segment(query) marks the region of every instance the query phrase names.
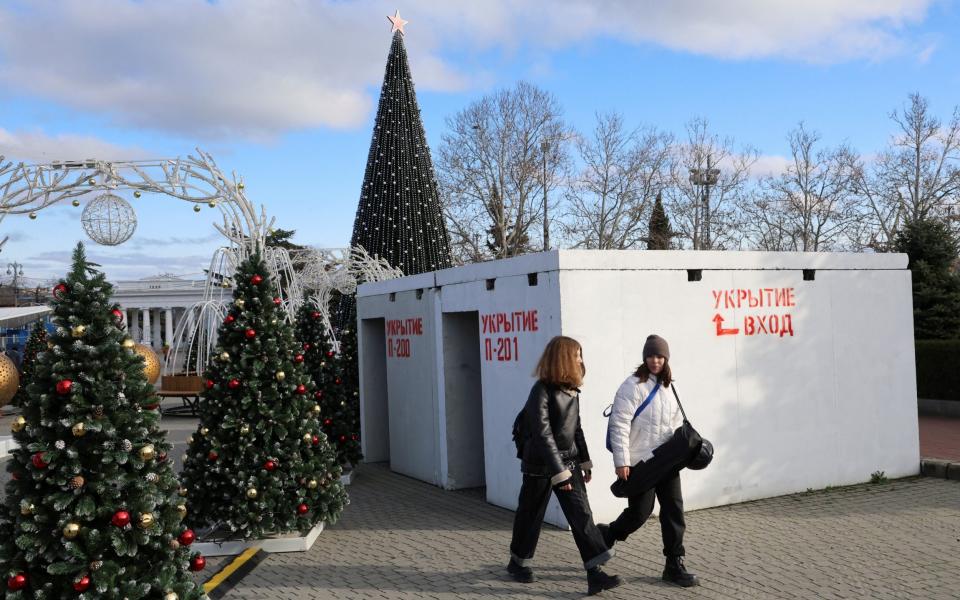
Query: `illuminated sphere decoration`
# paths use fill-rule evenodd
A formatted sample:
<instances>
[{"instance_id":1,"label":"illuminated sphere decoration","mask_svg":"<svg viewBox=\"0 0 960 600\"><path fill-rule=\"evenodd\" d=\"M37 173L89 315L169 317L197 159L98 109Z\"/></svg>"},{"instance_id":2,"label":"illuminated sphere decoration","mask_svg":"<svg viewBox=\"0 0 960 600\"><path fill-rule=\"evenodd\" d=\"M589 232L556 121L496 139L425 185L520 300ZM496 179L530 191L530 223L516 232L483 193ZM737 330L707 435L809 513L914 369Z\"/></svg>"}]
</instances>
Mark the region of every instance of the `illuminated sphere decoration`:
<instances>
[{"instance_id":1,"label":"illuminated sphere decoration","mask_svg":"<svg viewBox=\"0 0 960 600\"><path fill-rule=\"evenodd\" d=\"M144 374L149 384L154 384L157 380L160 373L160 362L156 353L149 347L142 344L136 344L133 351L144 358Z\"/></svg>"},{"instance_id":2,"label":"illuminated sphere decoration","mask_svg":"<svg viewBox=\"0 0 960 600\"><path fill-rule=\"evenodd\" d=\"M17 368L11 359L4 354L0 354L0 406L3 406L10 402L18 390L19 384L19 377Z\"/></svg>"},{"instance_id":3,"label":"illuminated sphere decoration","mask_svg":"<svg viewBox=\"0 0 960 600\"><path fill-rule=\"evenodd\" d=\"M136 213L128 202L122 198L110 193L106 193L99 196L87 204L82 213L81 220L84 230L93 241L101 245L114 246L124 243L133 235L137 225Z\"/></svg>"}]
</instances>

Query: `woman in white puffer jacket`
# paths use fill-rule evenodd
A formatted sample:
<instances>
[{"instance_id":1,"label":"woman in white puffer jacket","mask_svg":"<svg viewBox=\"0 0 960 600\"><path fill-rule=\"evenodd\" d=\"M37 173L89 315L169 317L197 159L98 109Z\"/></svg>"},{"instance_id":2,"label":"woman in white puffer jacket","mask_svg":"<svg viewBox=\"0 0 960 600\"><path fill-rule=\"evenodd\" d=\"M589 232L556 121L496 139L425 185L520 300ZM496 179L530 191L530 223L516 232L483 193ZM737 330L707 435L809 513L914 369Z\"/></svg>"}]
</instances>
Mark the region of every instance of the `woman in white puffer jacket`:
<instances>
[{"instance_id":1,"label":"woman in white puffer jacket","mask_svg":"<svg viewBox=\"0 0 960 600\"><path fill-rule=\"evenodd\" d=\"M653 457L653 450L669 440L676 429L682 425L683 417L678 405L670 395L669 387L672 381L669 346L661 336L649 335L643 349L643 362L631 376L627 378L617 391L609 421L609 438L617 478L628 479L632 467ZM661 530L666 564L663 574L664 580L686 587L698 585L698 577L686 571L683 560L685 553L683 542L685 524L679 470L674 470L657 483L655 487L641 494L628 497L628 506L617 519L608 525L597 524L608 546L612 548L616 541L624 541L628 536L641 527L652 513L655 498L659 501Z\"/></svg>"}]
</instances>

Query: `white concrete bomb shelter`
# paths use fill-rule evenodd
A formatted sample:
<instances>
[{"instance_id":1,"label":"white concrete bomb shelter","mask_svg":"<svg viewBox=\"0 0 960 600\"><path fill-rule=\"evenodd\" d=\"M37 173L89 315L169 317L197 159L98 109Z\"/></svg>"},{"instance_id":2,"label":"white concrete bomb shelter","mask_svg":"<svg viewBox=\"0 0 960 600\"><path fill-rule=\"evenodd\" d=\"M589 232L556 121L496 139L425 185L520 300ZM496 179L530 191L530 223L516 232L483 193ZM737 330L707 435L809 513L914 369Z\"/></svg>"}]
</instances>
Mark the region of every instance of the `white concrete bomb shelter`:
<instances>
[{"instance_id":1,"label":"white concrete bomb shelter","mask_svg":"<svg viewBox=\"0 0 960 600\"><path fill-rule=\"evenodd\" d=\"M691 422L715 445L715 462L704 471L683 471L685 507L695 509L862 481L878 470L890 477L912 476L920 471L910 275L904 254L560 250L465 266L361 286L358 297L363 452L367 461L389 461L394 471L450 489L485 485L488 502L515 510L521 477L511 437L512 422L534 381L532 371L548 339L562 333L582 343L587 373L581 396L582 423L595 469L588 490L597 522L612 520L627 503L608 492L615 475L611 455L604 447L606 420L601 414L622 382L639 364L645 336L654 332L668 339L676 384ZM565 524L554 499L546 517L551 523Z\"/></svg>"}]
</instances>

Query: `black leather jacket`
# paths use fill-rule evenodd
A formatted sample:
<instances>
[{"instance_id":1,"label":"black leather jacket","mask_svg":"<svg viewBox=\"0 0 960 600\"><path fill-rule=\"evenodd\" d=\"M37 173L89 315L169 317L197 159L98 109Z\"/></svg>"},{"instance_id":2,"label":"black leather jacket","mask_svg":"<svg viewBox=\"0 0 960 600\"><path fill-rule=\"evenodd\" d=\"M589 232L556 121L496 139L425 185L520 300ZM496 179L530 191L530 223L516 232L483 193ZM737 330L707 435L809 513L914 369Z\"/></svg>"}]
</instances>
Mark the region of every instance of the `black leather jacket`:
<instances>
[{"instance_id":1,"label":"black leather jacket","mask_svg":"<svg viewBox=\"0 0 960 600\"><path fill-rule=\"evenodd\" d=\"M553 485L566 481L572 476L571 469L578 467L588 472L592 467L580 420L579 409L579 390L566 390L537 380L532 388L524 408L525 428L528 436L523 448L521 469L523 473L534 475L549 476Z\"/></svg>"}]
</instances>

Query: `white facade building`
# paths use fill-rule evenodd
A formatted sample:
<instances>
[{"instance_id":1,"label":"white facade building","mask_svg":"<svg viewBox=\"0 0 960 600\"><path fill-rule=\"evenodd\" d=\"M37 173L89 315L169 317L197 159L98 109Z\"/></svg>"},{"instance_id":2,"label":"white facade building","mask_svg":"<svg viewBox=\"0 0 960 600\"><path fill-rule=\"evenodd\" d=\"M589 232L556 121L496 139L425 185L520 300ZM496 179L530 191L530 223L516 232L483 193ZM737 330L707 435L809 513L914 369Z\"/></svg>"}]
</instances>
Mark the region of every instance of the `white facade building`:
<instances>
[{"instance_id":1,"label":"white facade building","mask_svg":"<svg viewBox=\"0 0 960 600\"><path fill-rule=\"evenodd\" d=\"M489 503L515 509L521 478L509 430L534 381L532 372L544 346L555 335L569 335L581 342L588 371L581 396L581 418L595 468L589 492L597 522L612 520L626 504L608 491L614 477L612 458L604 446L606 419L601 415L621 383L638 366L645 337L654 332L669 340L676 384L691 422L715 447L715 461L704 471L683 471L685 505L689 510L868 480L875 470L897 478L920 471L910 274L903 254L860 254L658 251L565 251L561 250L466 266L360 286L358 297L363 452L367 461L389 461L393 470L449 489L485 485ZM555 501L548 510L548 521L564 524Z\"/></svg>"}]
</instances>

